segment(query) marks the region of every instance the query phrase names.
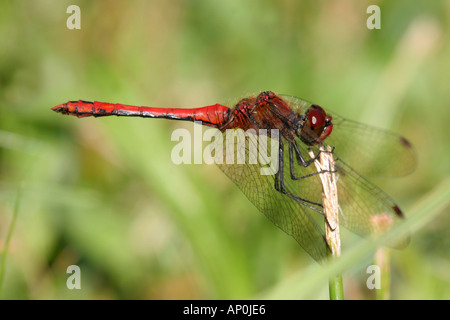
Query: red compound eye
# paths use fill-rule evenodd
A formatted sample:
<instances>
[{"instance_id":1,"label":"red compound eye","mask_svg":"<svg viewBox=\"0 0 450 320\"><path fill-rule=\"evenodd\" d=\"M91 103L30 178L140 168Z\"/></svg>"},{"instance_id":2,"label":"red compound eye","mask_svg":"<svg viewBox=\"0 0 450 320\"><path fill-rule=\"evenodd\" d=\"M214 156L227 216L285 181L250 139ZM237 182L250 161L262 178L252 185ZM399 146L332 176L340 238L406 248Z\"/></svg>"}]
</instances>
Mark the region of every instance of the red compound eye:
<instances>
[{"instance_id":1,"label":"red compound eye","mask_svg":"<svg viewBox=\"0 0 450 320\"><path fill-rule=\"evenodd\" d=\"M326 115L324 111L321 107L314 105L313 105L309 113L308 117L309 123L311 127L312 130L316 131L316 129L321 129L317 132L321 133L326 122Z\"/></svg>"},{"instance_id":2,"label":"red compound eye","mask_svg":"<svg viewBox=\"0 0 450 320\"><path fill-rule=\"evenodd\" d=\"M324 140L331 132L333 127L331 122L332 118L326 114L324 110L320 106L316 105L312 105L309 109L307 119L302 128L299 134L299 136L304 143L311 146L316 144Z\"/></svg>"}]
</instances>

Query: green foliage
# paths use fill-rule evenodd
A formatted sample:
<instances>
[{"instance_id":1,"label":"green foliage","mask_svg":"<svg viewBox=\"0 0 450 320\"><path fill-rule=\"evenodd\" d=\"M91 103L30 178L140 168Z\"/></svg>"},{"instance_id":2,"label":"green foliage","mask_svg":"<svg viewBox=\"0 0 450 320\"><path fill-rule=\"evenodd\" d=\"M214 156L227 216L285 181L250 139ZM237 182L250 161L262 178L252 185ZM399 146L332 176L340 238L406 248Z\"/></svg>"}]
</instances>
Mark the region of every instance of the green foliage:
<instances>
[{"instance_id":1,"label":"green foliage","mask_svg":"<svg viewBox=\"0 0 450 320\"><path fill-rule=\"evenodd\" d=\"M192 124L160 120L116 118L79 119L61 116L49 110L52 106L76 99L154 106L191 107L232 102L245 95L265 90L299 96L351 119L388 129L407 137L416 149L419 162L416 172L405 178L373 181L394 197L405 213L413 240L405 250L392 252L392 299L450 299L448 194L450 119L448 80L450 74L449 1L400 1L379 3L382 21L380 30L368 30L366 9L373 1L152 1L77 1L82 15L81 30L66 29L68 2L38 1L3 1L0 5L0 253L7 251L7 262L1 262L3 275L1 298L37 299L198 298L226 299L257 298L328 299L328 277L342 271L346 299L375 299L375 293L366 288L367 270L377 245L344 233L343 256L339 263L323 267L314 262L294 241L262 216L217 167L205 165L174 165L170 159L173 143L170 138L173 128L192 128ZM82 290L66 289L66 268L75 263L82 270ZM20 185L22 192L15 210L14 202ZM6 240L14 218L12 238Z\"/></svg>"}]
</instances>

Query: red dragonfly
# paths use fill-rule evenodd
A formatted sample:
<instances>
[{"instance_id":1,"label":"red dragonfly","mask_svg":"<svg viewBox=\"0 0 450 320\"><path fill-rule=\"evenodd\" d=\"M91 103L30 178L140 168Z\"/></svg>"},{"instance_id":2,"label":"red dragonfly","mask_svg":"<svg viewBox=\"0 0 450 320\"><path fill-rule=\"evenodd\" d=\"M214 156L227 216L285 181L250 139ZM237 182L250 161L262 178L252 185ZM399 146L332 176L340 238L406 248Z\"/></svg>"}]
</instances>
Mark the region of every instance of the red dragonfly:
<instances>
[{"instance_id":1,"label":"red dragonfly","mask_svg":"<svg viewBox=\"0 0 450 320\"><path fill-rule=\"evenodd\" d=\"M376 177L392 177L405 175L413 170L416 164L415 152L407 140L393 133L348 120L324 110L319 106L296 97L280 95L267 91L255 96L243 98L232 108L218 104L199 108L187 109L142 107L98 102L72 101L53 107L54 111L79 117L128 116L193 121L201 121L203 125L216 128L221 132L225 143L225 132L230 129L254 130L256 136L260 129L267 129L267 134L278 146L276 150L278 158L277 167L273 174L261 175L260 168L267 166L255 154L256 163L227 164L223 162L218 164L219 168L237 185L253 204L277 226L290 235L317 261L322 262L327 256L329 249L324 237L323 224L322 186L316 169L312 164L319 154L319 147L324 144L334 147L335 169L338 176L337 184L341 224L356 234L370 238L380 234L376 220L387 219L394 224L403 220L403 213L388 195L361 175ZM392 247L403 247L407 245L409 238L395 243ZM245 151L247 159L255 149L246 144ZM275 128L279 134L275 138L271 133ZM308 156L308 151L314 151L315 157Z\"/></svg>"}]
</instances>

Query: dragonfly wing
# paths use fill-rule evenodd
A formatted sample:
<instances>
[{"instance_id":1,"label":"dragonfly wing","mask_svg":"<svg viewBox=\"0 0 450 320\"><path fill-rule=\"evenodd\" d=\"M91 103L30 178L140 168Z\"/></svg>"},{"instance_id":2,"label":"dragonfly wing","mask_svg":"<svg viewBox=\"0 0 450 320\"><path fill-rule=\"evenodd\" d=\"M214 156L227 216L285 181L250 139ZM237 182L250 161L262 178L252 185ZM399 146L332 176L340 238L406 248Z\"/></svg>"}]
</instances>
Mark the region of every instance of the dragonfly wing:
<instances>
[{"instance_id":1,"label":"dragonfly wing","mask_svg":"<svg viewBox=\"0 0 450 320\"><path fill-rule=\"evenodd\" d=\"M326 113L332 117L333 128L331 133L324 141L324 143L335 147L335 157L341 158L350 166L364 176L373 177L396 177L403 176L410 173L415 169L417 161L416 153L408 141L404 138L394 133L350 120L344 118L325 109ZM310 102L294 96L285 95L281 95L293 111L303 115L312 104Z\"/></svg>"},{"instance_id":2,"label":"dragonfly wing","mask_svg":"<svg viewBox=\"0 0 450 320\"><path fill-rule=\"evenodd\" d=\"M289 196L275 189L276 170L269 174L263 174L261 170L268 167L267 160L261 161L261 148L256 135L252 138L246 135L244 148L237 143L232 143L224 134L218 139L226 148L217 148L215 154L219 167L241 190L247 197L268 219L285 232L290 235L317 261L321 262L326 259L328 250L323 231L324 220L322 215ZM354 170L341 160L337 159L336 164L338 187L338 194L340 209L340 223L349 230L361 236L368 238L374 238L380 235L393 225L402 221L398 208L389 196ZM319 175L310 175L316 173L316 167L312 164L306 167L295 162L293 168L294 177L306 177L298 180L291 179L288 146L287 140L282 139L284 146L283 164L284 182L286 192L306 202L317 209L322 211L322 187ZM296 138L295 142L304 158L308 159L309 148ZM387 245L399 248L406 246L410 239L404 239ZM270 139L268 150L274 142L274 139ZM313 147L314 154L318 152L318 147ZM277 152L277 148L267 153ZM221 150L227 150L221 154ZM229 153L229 159L225 153Z\"/></svg>"},{"instance_id":3,"label":"dragonfly wing","mask_svg":"<svg viewBox=\"0 0 450 320\"><path fill-rule=\"evenodd\" d=\"M252 163L249 159L249 155L254 155L259 144L257 141L247 138L246 145L243 152L238 150L238 146L231 144L227 142L225 133L223 136L223 144L226 145L228 150L232 149L231 154L236 157L234 163L226 162L226 156L215 154L218 158L224 160L222 164L218 164L219 168L237 185L246 196L268 219L285 232L293 237L303 248L308 253L318 262L324 261L327 256L327 245L325 241L323 228L319 227L321 215L280 192L275 189L275 174L262 174L261 169L268 168L267 160L262 162L258 152L257 160ZM298 194L296 181L292 181L289 177L289 171L285 171L286 190L291 193ZM236 160L239 154L246 157L245 163L238 164ZM270 147L275 141L270 139ZM284 157L289 157L286 152ZM321 193L319 188L319 198ZM273 151L278 152L277 148Z\"/></svg>"},{"instance_id":4,"label":"dragonfly wing","mask_svg":"<svg viewBox=\"0 0 450 320\"><path fill-rule=\"evenodd\" d=\"M416 155L414 150L408 141L402 137L394 133L345 119L337 115L331 113L333 125L333 129L330 135L325 139L324 143L335 147L335 157L343 160L350 166L362 175L370 177L394 177L403 176L412 172L416 166Z\"/></svg>"},{"instance_id":5,"label":"dragonfly wing","mask_svg":"<svg viewBox=\"0 0 450 320\"><path fill-rule=\"evenodd\" d=\"M383 191L360 175L341 160L337 160L335 165L337 180L338 198L340 209L340 224L356 234L368 238L375 238L387 231L395 225L403 221L403 217L401 211L391 198ZM394 248L403 248L407 246L409 242L409 237L398 239L386 244Z\"/></svg>"},{"instance_id":6,"label":"dragonfly wing","mask_svg":"<svg viewBox=\"0 0 450 320\"><path fill-rule=\"evenodd\" d=\"M340 208L340 224L352 232L365 238L374 239L378 237L394 225L403 222L403 217L399 208L389 196L382 190L362 176L345 162L335 157L335 166L337 182L338 196L338 201ZM309 199L322 204L322 187L317 175L298 181L294 181L291 183L305 183L302 187L296 187L299 196L303 198ZM396 248L401 248L406 247L409 242L409 237L402 239L398 239L386 245ZM303 156L307 155L308 148L298 140L295 140ZM299 174L307 171L303 170L301 166L295 166ZM318 146L310 148L316 155L318 151ZM315 166L311 165L308 168Z\"/></svg>"}]
</instances>

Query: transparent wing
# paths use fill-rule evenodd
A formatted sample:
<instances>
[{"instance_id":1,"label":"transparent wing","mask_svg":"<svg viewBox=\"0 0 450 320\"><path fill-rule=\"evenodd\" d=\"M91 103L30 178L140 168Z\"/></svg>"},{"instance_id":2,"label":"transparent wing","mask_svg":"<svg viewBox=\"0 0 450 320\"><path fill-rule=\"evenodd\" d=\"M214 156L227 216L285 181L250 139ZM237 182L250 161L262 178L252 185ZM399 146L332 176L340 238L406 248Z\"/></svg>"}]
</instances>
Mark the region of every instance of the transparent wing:
<instances>
[{"instance_id":1,"label":"transparent wing","mask_svg":"<svg viewBox=\"0 0 450 320\"><path fill-rule=\"evenodd\" d=\"M331 112L326 108L324 108L327 114L332 116L333 129L331 133L324 141L324 143L335 147L334 156L342 160L355 170L361 174L368 177L396 177L405 175L412 172L415 168L417 163L416 154L410 143L404 138L394 133L350 120L344 118ZM303 99L287 95L282 95L293 111L303 115L311 104L311 103Z\"/></svg>"},{"instance_id":2,"label":"transparent wing","mask_svg":"<svg viewBox=\"0 0 450 320\"><path fill-rule=\"evenodd\" d=\"M257 135L245 138L246 144L243 149L226 139L226 134L222 134L222 142L226 149L234 158L234 163L230 163L230 156L227 164L227 153L220 154L220 146L215 153L216 159L223 160L218 165L221 170L236 184L247 197L268 219L285 232L293 237L303 248L309 254L318 262L324 261L327 255L327 247L324 237L323 226L319 226L321 219L323 225L323 219L321 215L278 191L274 188L276 167L271 162L272 146L277 159L278 153L278 143L273 139L269 139L267 153L263 154ZM286 178L286 189L293 194L299 194L303 183ZM314 167L310 166L301 172L314 172ZM314 187L318 193L319 201L321 192L320 185ZM240 164L236 162L244 157L246 162ZM286 176L289 177L289 171L285 171ZM285 161L289 157L286 152ZM252 156L254 161L249 160ZM262 173L267 170L266 174Z\"/></svg>"},{"instance_id":3,"label":"transparent wing","mask_svg":"<svg viewBox=\"0 0 450 320\"><path fill-rule=\"evenodd\" d=\"M275 175L278 163L274 164L271 155L278 154L277 140L270 139L266 148L262 148L258 134L244 134L242 130L227 130L235 132L240 131L243 137L240 146L237 138L232 140L225 134L219 133L215 141L220 143L211 143L212 153L215 157L219 167L241 190L254 205L271 221L285 232L290 235L317 261L322 262L327 257L327 245L324 238L324 220L322 215L290 197L275 189ZM338 180L338 194L340 209L340 224L359 235L368 238L376 238L393 225L402 221L398 208L391 198L379 188L364 178L342 161L338 159L336 165ZM295 162L293 168L295 178L309 176L298 180L291 179L288 146L288 142L282 138L284 147L283 162L284 183L286 192L304 200L318 210L322 210L322 187L319 175L308 176L316 171L314 164L304 167ZM299 140L295 140L303 156L308 159L308 148ZM408 238L388 245L399 248L406 246ZM313 151L318 152L318 148L314 146Z\"/></svg>"},{"instance_id":4,"label":"transparent wing","mask_svg":"<svg viewBox=\"0 0 450 320\"><path fill-rule=\"evenodd\" d=\"M340 225L361 236L374 239L381 235L395 225L403 221L403 215L394 201L382 190L364 178L342 161L337 160L335 164L337 172L337 178L338 200L341 211L340 214ZM410 241L409 237L401 239L397 239L391 243L387 243L388 246L399 249L406 247Z\"/></svg>"},{"instance_id":5,"label":"transparent wing","mask_svg":"<svg viewBox=\"0 0 450 320\"><path fill-rule=\"evenodd\" d=\"M366 179L341 159L335 158L335 167L337 180L338 198L340 209L340 224L354 233L366 238L372 239L376 238L393 226L403 221L403 217L399 208L393 200L381 189ZM318 177L311 177L314 182L298 191L303 198L312 199L317 202L322 203L321 194L321 185L319 185ZM409 242L409 238L400 239L386 245L396 248L404 248ZM303 155L307 155L308 148L298 139L296 142ZM300 166L296 166L295 169L298 175L305 171ZM318 146L312 149L316 155L318 151Z\"/></svg>"},{"instance_id":6,"label":"transparent wing","mask_svg":"<svg viewBox=\"0 0 450 320\"><path fill-rule=\"evenodd\" d=\"M344 161L355 170L365 176L372 177L396 177L405 175L410 173L416 168L416 155L414 150L408 141L397 134L343 118L333 113L326 112L332 116L333 129L329 137L325 139L324 143L335 147L334 153L336 157Z\"/></svg>"}]
</instances>

